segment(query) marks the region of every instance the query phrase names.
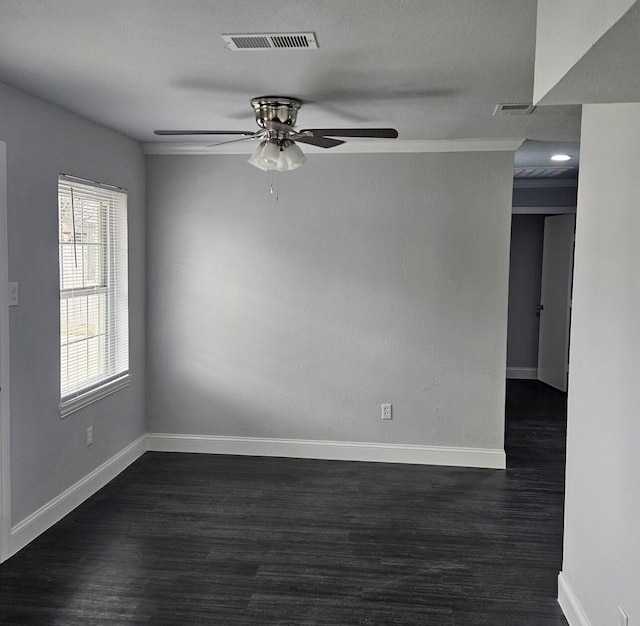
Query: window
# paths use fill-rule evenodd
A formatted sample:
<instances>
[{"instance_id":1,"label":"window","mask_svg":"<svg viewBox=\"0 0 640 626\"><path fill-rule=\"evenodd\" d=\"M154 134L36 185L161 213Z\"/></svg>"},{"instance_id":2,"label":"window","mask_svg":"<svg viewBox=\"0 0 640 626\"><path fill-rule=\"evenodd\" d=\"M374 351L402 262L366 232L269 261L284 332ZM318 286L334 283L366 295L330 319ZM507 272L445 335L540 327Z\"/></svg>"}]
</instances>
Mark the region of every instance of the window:
<instances>
[{"instance_id":1,"label":"window","mask_svg":"<svg viewBox=\"0 0 640 626\"><path fill-rule=\"evenodd\" d=\"M124 190L60 175L58 184L61 364L61 414L66 415L128 384L129 370L127 212L127 195Z\"/></svg>"}]
</instances>

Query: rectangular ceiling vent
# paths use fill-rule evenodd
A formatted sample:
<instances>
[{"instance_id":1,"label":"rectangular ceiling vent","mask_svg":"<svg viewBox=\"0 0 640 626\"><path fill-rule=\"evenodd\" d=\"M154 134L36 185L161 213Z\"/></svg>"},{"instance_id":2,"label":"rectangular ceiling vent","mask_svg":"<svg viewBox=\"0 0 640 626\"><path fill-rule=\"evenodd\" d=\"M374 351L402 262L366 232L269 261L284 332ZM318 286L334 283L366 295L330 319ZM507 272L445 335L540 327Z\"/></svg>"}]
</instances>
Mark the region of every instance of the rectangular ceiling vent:
<instances>
[{"instance_id":1,"label":"rectangular ceiling vent","mask_svg":"<svg viewBox=\"0 0 640 626\"><path fill-rule=\"evenodd\" d=\"M251 34L223 34L222 37L228 50L254 50L277 49L317 49L318 45L314 32L307 32L305 33L273 33Z\"/></svg>"},{"instance_id":2,"label":"rectangular ceiling vent","mask_svg":"<svg viewBox=\"0 0 640 626\"><path fill-rule=\"evenodd\" d=\"M528 115L532 113L536 107L532 104L528 103L516 103L508 104L505 103L501 104L497 104L493 114L494 116L499 115Z\"/></svg>"},{"instance_id":3,"label":"rectangular ceiling vent","mask_svg":"<svg viewBox=\"0 0 640 626\"><path fill-rule=\"evenodd\" d=\"M572 167L523 167L521 168L514 168L514 178L519 179L531 179L556 177L570 172L576 168Z\"/></svg>"}]
</instances>

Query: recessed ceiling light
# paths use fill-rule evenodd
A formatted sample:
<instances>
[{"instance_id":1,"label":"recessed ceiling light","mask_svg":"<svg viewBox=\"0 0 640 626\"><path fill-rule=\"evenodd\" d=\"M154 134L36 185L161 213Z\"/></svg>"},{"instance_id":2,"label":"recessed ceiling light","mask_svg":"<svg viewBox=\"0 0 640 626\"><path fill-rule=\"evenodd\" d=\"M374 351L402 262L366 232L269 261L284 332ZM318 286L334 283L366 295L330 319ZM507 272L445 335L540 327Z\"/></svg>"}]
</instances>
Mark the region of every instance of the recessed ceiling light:
<instances>
[{"instance_id":1,"label":"recessed ceiling light","mask_svg":"<svg viewBox=\"0 0 640 626\"><path fill-rule=\"evenodd\" d=\"M551 155L551 160L554 161L561 161L561 162L570 160L572 158L570 155L564 154L556 154L552 156Z\"/></svg>"}]
</instances>

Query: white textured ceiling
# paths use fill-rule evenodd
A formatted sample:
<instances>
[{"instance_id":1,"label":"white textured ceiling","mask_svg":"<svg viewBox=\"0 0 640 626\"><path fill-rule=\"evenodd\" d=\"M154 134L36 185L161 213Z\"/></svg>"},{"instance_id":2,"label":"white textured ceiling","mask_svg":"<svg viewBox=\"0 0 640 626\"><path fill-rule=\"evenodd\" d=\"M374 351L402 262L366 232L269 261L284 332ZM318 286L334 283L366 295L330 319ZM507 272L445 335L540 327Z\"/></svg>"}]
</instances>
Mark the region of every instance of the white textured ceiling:
<instances>
[{"instance_id":1,"label":"white textured ceiling","mask_svg":"<svg viewBox=\"0 0 640 626\"><path fill-rule=\"evenodd\" d=\"M492 116L496 103L528 102L532 100L536 0L280 0L276 2L249 0L0 0L0 80L138 139L158 141L151 131L158 128L256 129L248 99L261 95L293 96L306 101L297 118L302 127L391 126L398 128L401 139L522 138L541 140L576 141L579 135L579 107L538 107L531 116ZM220 35L226 33L289 32L315 31L319 50L227 51Z\"/></svg>"}]
</instances>

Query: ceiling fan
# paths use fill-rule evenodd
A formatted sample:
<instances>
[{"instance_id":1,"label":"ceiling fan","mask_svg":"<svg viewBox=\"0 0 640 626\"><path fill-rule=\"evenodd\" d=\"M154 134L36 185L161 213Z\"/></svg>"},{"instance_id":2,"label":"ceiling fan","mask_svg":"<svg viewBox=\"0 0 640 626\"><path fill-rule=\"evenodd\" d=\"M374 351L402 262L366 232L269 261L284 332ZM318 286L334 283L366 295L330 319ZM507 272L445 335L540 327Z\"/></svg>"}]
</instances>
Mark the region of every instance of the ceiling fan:
<instances>
[{"instance_id":1,"label":"ceiling fan","mask_svg":"<svg viewBox=\"0 0 640 626\"><path fill-rule=\"evenodd\" d=\"M393 139L398 137L397 129L390 128L354 128L308 129L296 130L295 125L298 111L303 103L300 99L276 96L262 96L251 100L259 130L255 131L223 130L155 130L154 134L164 136L195 135L243 135L240 139L221 142L213 145L218 145L250 139L261 139L260 144L248 162L262 170L288 171L301 166L306 160L302 151L295 143L304 143L324 148L333 148L346 142L334 137L387 138Z\"/></svg>"}]
</instances>

